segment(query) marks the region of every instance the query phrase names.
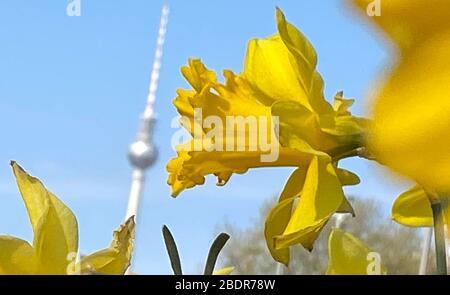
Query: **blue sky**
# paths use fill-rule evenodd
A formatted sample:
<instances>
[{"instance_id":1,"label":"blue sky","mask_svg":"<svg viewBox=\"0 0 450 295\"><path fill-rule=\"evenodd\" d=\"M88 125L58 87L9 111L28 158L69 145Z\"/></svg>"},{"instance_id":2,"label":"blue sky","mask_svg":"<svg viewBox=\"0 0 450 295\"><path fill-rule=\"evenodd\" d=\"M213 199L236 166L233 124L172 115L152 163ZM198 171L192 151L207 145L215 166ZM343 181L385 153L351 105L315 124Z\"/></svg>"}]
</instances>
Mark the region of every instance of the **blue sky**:
<instances>
[{"instance_id":1,"label":"blue sky","mask_svg":"<svg viewBox=\"0 0 450 295\"><path fill-rule=\"evenodd\" d=\"M0 3L0 189L0 234L10 234L31 240L32 235L26 212L17 190L9 165L10 160L15 159L31 173L37 176L75 212L79 221L80 247L85 254L109 245L112 231L123 221L126 208L131 172L126 156L127 148L135 136L146 97L162 1L135 0L131 1L81 0L81 17L66 16L66 6L70 1L4 0ZM258 215L260 205L281 190L291 169L258 169L241 176L233 176L226 187L217 188L213 178L207 178L207 185L186 191L177 199L172 199L166 181L165 163L175 154L170 145L171 136L176 130L169 125L176 112L171 102L177 88L187 87L178 69L191 57L199 57L211 68L219 72L225 68L241 72L247 41L251 38L268 36L275 32L275 6L281 6L289 20L302 30L315 46L319 56L319 70L325 79L327 98L339 90L344 90L347 96L358 98L352 111L359 115L367 114L367 95L371 84L389 61L389 51L371 29L354 17L342 1L270 1L241 1L169 0L171 11L156 107L158 118L155 141L160 153L158 162L148 173L148 181L138 223L135 271L146 274L171 273L160 230L164 223L170 227L179 245L186 273L194 273L201 267L214 234L225 221L244 227ZM374 164L361 160L346 160L343 165L361 175L362 183L346 191L362 197L377 197L388 206L399 191L407 187L385 176L385 170Z\"/></svg>"}]
</instances>

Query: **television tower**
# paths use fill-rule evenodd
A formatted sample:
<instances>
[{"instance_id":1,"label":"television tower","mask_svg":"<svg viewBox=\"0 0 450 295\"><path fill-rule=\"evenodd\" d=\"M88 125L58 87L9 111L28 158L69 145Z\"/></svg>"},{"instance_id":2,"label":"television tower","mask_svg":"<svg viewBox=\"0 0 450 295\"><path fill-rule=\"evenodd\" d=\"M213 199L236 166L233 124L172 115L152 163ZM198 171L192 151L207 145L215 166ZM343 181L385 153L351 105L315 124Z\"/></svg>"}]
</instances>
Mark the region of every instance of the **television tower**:
<instances>
[{"instance_id":1,"label":"television tower","mask_svg":"<svg viewBox=\"0 0 450 295\"><path fill-rule=\"evenodd\" d=\"M146 105L142 118L141 126L136 139L130 146L128 154L128 158L133 168L132 176L132 180L127 211L126 215L126 219L132 216L137 216L139 210L139 206L145 181L145 171L154 164L157 157L157 151L153 144L153 128L155 124L155 119L154 104L157 90L162 57L166 31L166 27L168 22L169 8L167 4L163 4L162 11L154 59Z\"/></svg>"}]
</instances>

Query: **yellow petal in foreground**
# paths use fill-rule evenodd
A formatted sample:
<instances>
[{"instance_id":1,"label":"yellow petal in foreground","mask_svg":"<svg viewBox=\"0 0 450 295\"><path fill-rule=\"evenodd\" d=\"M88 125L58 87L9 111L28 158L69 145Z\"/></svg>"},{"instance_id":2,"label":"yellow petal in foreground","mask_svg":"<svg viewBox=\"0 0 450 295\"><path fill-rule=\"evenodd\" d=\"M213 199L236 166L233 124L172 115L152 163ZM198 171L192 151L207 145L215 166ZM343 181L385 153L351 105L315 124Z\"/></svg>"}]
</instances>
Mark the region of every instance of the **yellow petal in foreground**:
<instances>
[{"instance_id":1,"label":"yellow petal in foreground","mask_svg":"<svg viewBox=\"0 0 450 295\"><path fill-rule=\"evenodd\" d=\"M383 265L380 257L376 252L372 252L363 242L356 238L354 236L339 229L333 229L329 237L328 249L329 255L329 262L327 272L328 275L352 275L387 274L387 270Z\"/></svg>"},{"instance_id":2,"label":"yellow petal in foreground","mask_svg":"<svg viewBox=\"0 0 450 295\"><path fill-rule=\"evenodd\" d=\"M47 190L37 178L31 176L16 163L12 162L12 167L19 189L28 212L34 235L32 247L28 242L9 236L0 236L0 274L69 274L71 267L75 266L74 272L81 268L85 272L101 272L105 274L123 274L129 265L132 253L132 243L134 235L134 222L131 217L114 235L114 239L110 247L83 258L81 265L75 264L73 259L78 256L78 239L77 222L75 217L68 207L63 204L57 197Z\"/></svg>"},{"instance_id":3,"label":"yellow petal in foreground","mask_svg":"<svg viewBox=\"0 0 450 295\"><path fill-rule=\"evenodd\" d=\"M135 226L134 217L130 217L113 235L113 240L111 244L108 248L99 251L82 258L80 262L80 269L81 273L97 273L111 275L120 275L124 274L129 266L133 249L134 232Z\"/></svg>"},{"instance_id":4,"label":"yellow petal in foreground","mask_svg":"<svg viewBox=\"0 0 450 295\"><path fill-rule=\"evenodd\" d=\"M446 0L390 0L386 1L360 0L352 0L359 7L366 17L367 15L367 9L371 8L375 11L374 3L376 2L380 5L379 9L380 15L370 18L377 23L400 48L402 51L406 51L427 39L431 35L450 26L450 1Z\"/></svg>"},{"instance_id":5,"label":"yellow petal in foreground","mask_svg":"<svg viewBox=\"0 0 450 295\"><path fill-rule=\"evenodd\" d=\"M374 125L371 147L376 157L380 162L409 177L424 186L438 192L446 193L450 192L450 87L450 29L434 34L424 43L419 44L405 57L394 71L384 87L380 92L374 106Z\"/></svg>"},{"instance_id":6,"label":"yellow petal in foreground","mask_svg":"<svg viewBox=\"0 0 450 295\"><path fill-rule=\"evenodd\" d=\"M66 274L66 270L69 263L68 256L71 253L77 253L78 249L78 230L77 221L72 211L51 193L44 186L38 179L28 175L16 162L11 163L17 183L28 212L34 233L33 247L40 264L39 273L44 274Z\"/></svg>"},{"instance_id":7,"label":"yellow petal in foreground","mask_svg":"<svg viewBox=\"0 0 450 295\"><path fill-rule=\"evenodd\" d=\"M229 275L234 271L234 267L225 267L227 268L223 268L216 271L214 271L213 275Z\"/></svg>"},{"instance_id":8,"label":"yellow petal in foreground","mask_svg":"<svg viewBox=\"0 0 450 295\"><path fill-rule=\"evenodd\" d=\"M9 236L0 236L0 275L10 275L33 274L37 273L38 265L38 260L36 256L35 252L31 245L27 242L20 239Z\"/></svg>"},{"instance_id":9,"label":"yellow petal in foreground","mask_svg":"<svg viewBox=\"0 0 450 295\"><path fill-rule=\"evenodd\" d=\"M392 217L395 221L399 223L407 226L420 227L429 227L433 226L433 216L430 201L426 193L420 186L416 186L411 189L401 194L395 201L392 210Z\"/></svg>"}]
</instances>

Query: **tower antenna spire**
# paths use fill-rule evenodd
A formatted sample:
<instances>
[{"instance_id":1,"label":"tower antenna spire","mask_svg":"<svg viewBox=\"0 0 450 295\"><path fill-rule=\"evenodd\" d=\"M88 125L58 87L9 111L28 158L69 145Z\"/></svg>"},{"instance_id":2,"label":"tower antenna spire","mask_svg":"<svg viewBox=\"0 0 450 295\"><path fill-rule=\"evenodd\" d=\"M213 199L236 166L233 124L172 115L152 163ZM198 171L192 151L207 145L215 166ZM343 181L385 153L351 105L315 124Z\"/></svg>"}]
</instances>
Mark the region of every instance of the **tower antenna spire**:
<instances>
[{"instance_id":1,"label":"tower antenna spire","mask_svg":"<svg viewBox=\"0 0 450 295\"><path fill-rule=\"evenodd\" d=\"M157 151L153 144L153 129L156 119L154 109L154 105L157 91L162 58L163 54L163 49L169 13L169 8L168 4L164 4L162 8L161 16L156 47L150 81L146 105L141 121L141 126L138 132L136 139L130 146L128 154L128 158L133 168L131 187L129 196L128 207L126 214L126 219L138 215L140 201L145 181L145 171L153 165L157 157Z\"/></svg>"}]
</instances>

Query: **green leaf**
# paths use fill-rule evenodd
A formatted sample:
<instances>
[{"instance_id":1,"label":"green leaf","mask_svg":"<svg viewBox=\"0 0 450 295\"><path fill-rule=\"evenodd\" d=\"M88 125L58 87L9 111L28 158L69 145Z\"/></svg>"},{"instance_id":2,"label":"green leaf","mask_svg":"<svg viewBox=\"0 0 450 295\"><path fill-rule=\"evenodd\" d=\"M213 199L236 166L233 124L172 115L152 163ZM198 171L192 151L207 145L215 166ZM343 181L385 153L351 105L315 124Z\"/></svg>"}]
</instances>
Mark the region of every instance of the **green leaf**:
<instances>
[{"instance_id":1,"label":"green leaf","mask_svg":"<svg viewBox=\"0 0 450 295\"><path fill-rule=\"evenodd\" d=\"M172 269L175 275L182 275L182 270L180 258L178 250L174 239L173 236L170 231L166 225L164 225L162 229L164 239L166 247L169 257L171 263Z\"/></svg>"},{"instance_id":2,"label":"green leaf","mask_svg":"<svg viewBox=\"0 0 450 295\"><path fill-rule=\"evenodd\" d=\"M209 252L205 267L204 274L205 275L212 275L214 270L215 266L218 256L228 240L229 240L230 236L228 234L222 233L215 239L215 240L212 245Z\"/></svg>"}]
</instances>

